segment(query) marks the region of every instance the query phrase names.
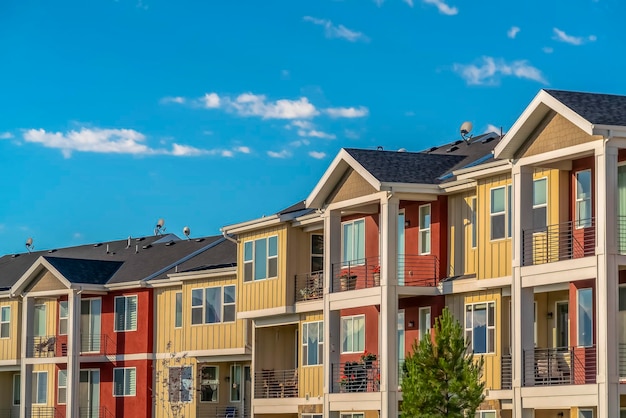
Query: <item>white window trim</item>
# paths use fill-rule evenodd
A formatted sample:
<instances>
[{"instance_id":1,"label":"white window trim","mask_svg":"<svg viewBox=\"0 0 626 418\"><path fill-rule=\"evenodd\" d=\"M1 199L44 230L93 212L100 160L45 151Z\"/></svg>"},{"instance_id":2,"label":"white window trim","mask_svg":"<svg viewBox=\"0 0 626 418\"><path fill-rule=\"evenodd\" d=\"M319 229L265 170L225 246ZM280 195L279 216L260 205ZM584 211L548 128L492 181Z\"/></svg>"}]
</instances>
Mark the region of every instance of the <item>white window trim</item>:
<instances>
[{"instance_id":1,"label":"white window trim","mask_svg":"<svg viewBox=\"0 0 626 418\"><path fill-rule=\"evenodd\" d=\"M477 415L477 417L475 418L482 418L488 413L492 413L496 415L497 417L497 411L495 410L479 410L481 411L476 411Z\"/></svg>"},{"instance_id":2,"label":"white window trim","mask_svg":"<svg viewBox=\"0 0 626 418\"><path fill-rule=\"evenodd\" d=\"M575 229L583 229L591 226L591 219L593 216L592 200L593 192L593 178L592 174L591 169L586 169L580 170L574 173L575 180L574 189L575 200L574 205L575 205L574 212L574 218ZM578 175L584 172L590 172L590 196L586 199L579 199L578 194ZM585 200L589 200L589 204L591 216L591 218L587 219L580 219L578 211L578 203ZM586 225L588 221L589 225ZM582 225L578 225L582 223Z\"/></svg>"},{"instance_id":3,"label":"white window trim","mask_svg":"<svg viewBox=\"0 0 626 418\"><path fill-rule=\"evenodd\" d=\"M302 416L302 418L323 418L323 414L319 413L304 413L300 416Z\"/></svg>"},{"instance_id":4,"label":"white window trim","mask_svg":"<svg viewBox=\"0 0 626 418\"><path fill-rule=\"evenodd\" d=\"M418 310L418 325L420 328L418 331L418 341L421 341L422 337L426 335L426 334L421 328L421 313L424 311L428 311L431 316L431 322L432 320L432 311L430 306L426 307L420 307ZM428 333L430 333L432 327L430 322L428 325Z\"/></svg>"},{"instance_id":5,"label":"white window trim","mask_svg":"<svg viewBox=\"0 0 626 418\"><path fill-rule=\"evenodd\" d=\"M20 385L17 385L16 384L16 379L21 377L20 373L14 373L13 376L12 380L13 386L13 390L11 394L11 398L12 398L11 402L13 406L19 406L21 402L21 399L20 400L19 398L20 403L15 404L15 390L16 386L18 386L17 389L17 393L19 393L21 398L21 387L20 388L21 383L21 378L20 381Z\"/></svg>"},{"instance_id":6,"label":"white window trim","mask_svg":"<svg viewBox=\"0 0 626 418\"><path fill-rule=\"evenodd\" d=\"M49 389L47 379L48 381L48 372L46 371L33 371L32 374L37 374L37 386L40 386L39 385L40 379L39 375L45 375L46 387L46 399L42 402L35 402L35 399L31 400L32 405L46 405L48 402L48 393ZM35 391L38 395L39 392L38 387L37 387Z\"/></svg>"},{"instance_id":7,"label":"white window trim","mask_svg":"<svg viewBox=\"0 0 626 418\"><path fill-rule=\"evenodd\" d=\"M358 415L365 417L365 413L363 412L340 412L340 417L343 418L347 416L351 417L349 418L354 418L355 415L360 416Z\"/></svg>"},{"instance_id":8,"label":"white window trim","mask_svg":"<svg viewBox=\"0 0 626 418\"><path fill-rule=\"evenodd\" d=\"M239 364L231 364L229 369L230 373L229 388L229 403L241 403L243 399L244 395L242 391L242 382L244 377L243 374L243 365ZM240 393L239 400L232 400L232 385L235 385L234 378L234 368L239 366L240 372L240 380L239 384L240 388Z\"/></svg>"},{"instance_id":9,"label":"white window trim","mask_svg":"<svg viewBox=\"0 0 626 418\"><path fill-rule=\"evenodd\" d=\"M278 278L280 266L278 264L278 255L280 251L279 244L279 238L277 234L261 238L257 238L249 240L244 242L244 249L243 260L244 270L242 275L243 277L243 283L252 283L264 280L274 279ZM256 260L255 255L255 251L256 241L260 240L266 240L266 270L264 278L255 279L254 276ZM276 237L277 245L277 250L275 256L269 256L269 239L275 237ZM269 259L277 259L277 267L276 276L269 277ZM252 259L247 261L245 259L245 246L248 242L252 242ZM252 279L245 281L245 264L252 264Z\"/></svg>"},{"instance_id":10,"label":"white window trim","mask_svg":"<svg viewBox=\"0 0 626 418\"><path fill-rule=\"evenodd\" d=\"M57 379L57 404L61 405L65 405L67 401L67 370L58 370ZM61 402L60 399L60 391L62 388L65 389L66 393L66 402ZM66 382L65 386L61 386L60 381L61 383L61 381L60 377L62 372L66 372Z\"/></svg>"},{"instance_id":11,"label":"white window trim","mask_svg":"<svg viewBox=\"0 0 626 418\"><path fill-rule=\"evenodd\" d=\"M137 331L139 319L139 302L138 295L136 294L134 295L130 295L116 296L114 299L114 304L113 308L114 312L114 332L130 332ZM135 304L136 308L136 321L134 329L117 329L117 317L116 306L117 306L116 302L118 298L125 298L125 306L124 310L125 314L129 311L127 307L128 303L128 299L133 297L137 300ZM126 325L126 321L125 322Z\"/></svg>"},{"instance_id":12,"label":"white window trim","mask_svg":"<svg viewBox=\"0 0 626 418\"><path fill-rule=\"evenodd\" d=\"M545 204L534 205L534 193L533 196L533 203L532 207L534 216L534 210L545 207L546 209L546 226L541 228L546 228L550 225L549 218L548 206L549 200L549 181L547 176L539 178L533 180L533 194L534 192L534 186L535 182L541 181L545 180L546 184L545 193L546 193L545 198ZM545 233L543 230L538 233ZM534 229L534 224L533 227Z\"/></svg>"},{"instance_id":13,"label":"white window trim","mask_svg":"<svg viewBox=\"0 0 626 418\"><path fill-rule=\"evenodd\" d=\"M358 222L363 222L363 232L364 230L363 242L364 250L366 247L366 224L364 216L363 218L354 219L349 221L341 222L341 252L340 256L342 268L350 268L358 266L362 266L366 264L366 256L365 252L361 263L355 263L360 260L355 258L348 260L344 261L345 257L344 240L344 225L350 224L354 224ZM344 265L345 262L351 263L348 265ZM353 248L355 248L354 241L353 243Z\"/></svg>"},{"instance_id":14,"label":"white window trim","mask_svg":"<svg viewBox=\"0 0 626 418\"><path fill-rule=\"evenodd\" d=\"M365 333L366 329L365 316L366 315L362 314L357 315L341 316L341 332L340 339L342 347L341 348L340 354L345 354L364 353L365 349L366 336ZM364 350L360 351L343 351L343 338L344 340L343 330L344 328L342 324L344 320L349 320L353 321L357 318L363 318L363 326ZM354 350L354 333L353 336L353 342L352 346Z\"/></svg>"},{"instance_id":15,"label":"white window trim","mask_svg":"<svg viewBox=\"0 0 626 418\"><path fill-rule=\"evenodd\" d=\"M184 365L180 366L172 366L168 367L168 385L167 387L169 392L171 376L171 369L180 369L181 377L183 369L187 368L191 369L191 377L192 383L194 380L194 371L193 366L189 365ZM178 400L180 401L170 401L168 397L168 402L175 403L180 403L187 404L193 402L194 397L193 382L192 384L192 388L189 389L189 401ZM182 377L181 379L181 390L182 388Z\"/></svg>"},{"instance_id":16,"label":"white window trim","mask_svg":"<svg viewBox=\"0 0 626 418\"><path fill-rule=\"evenodd\" d=\"M220 367L217 365L205 364L200 365L200 392L199 399L200 403L207 404L212 404L219 403L219 394L220 386L219 375ZM207 385L216 385L217 394L216 398L218 399L215 401L202 401L202 386L206 384L204 384L202 378L202 368L214 368L216 371L215 375L216 377L215 383L207 383ZM207 381L212 382L211 379Z\"/></svg>"},{"instance_id":17,"label":"white window trim","mask_svg":"<svg viewBox=\"0 0 626 418\"><path fill-rule=\"evenodd\" d=\"M418 245L419 255L427 255L431 254L432 250L432 236L431 232L432 220L432 207L430 203L425 205L420 205L418 208L418 224L419 222L418 230ZM428 207L428 212L430 220L428 228L422 228L421 219L421 214L422 208L425 208ZM423 251L424 244L422 240L422 233L428 231L429 243L429 251L427 252Z\"/></svg>"},{"instance_id":18,"label":"white window trim","mask_svg":"<svg viewBox=\"0 0 626 418\"><path fill-rule=\"evenodd\" d=\"M35 335L35 330L33 330L33 335L37 337L40 337L45 336L48 334L47 323L48 318L46 317L48 316L47 307L45 303L39 303L33 305L33 315L36 310L36 307L41 306L43 306L44 316L44 331L43 335ZM33 328L34 326L34 319L33 321Z\"/></svg>"},{"instance_id":19,"label":"white window trim","mask_svg":"<svg viewBox=\"0 0 626 418\"><path fill-rule=\"evenodd\" d=\"M470 228L470 247L473 249L477 249L478 237L477 221L478 217L478 200L476 196L470 198L470 209L471 213L470 222L471 223Z\"/></svg>"},{"instance_id":20,"label":"white window trim","mask_svg":"<svg viewBox=\"0 0 626 418\"><path fill-rule=\"evenodd\" d=\"M490 201L489 208L489 213L490 229L489 234L490 242L495 242L504 240L510 238L508 223L508 215L509 211L508 204L508 199L509 185L500 186L489 188L489 197ZM493 191L499 189L504 189L504 211L496 212L491 212L492 207ZM493 238L492 236L493 222L492 218L495 216L500 216L504 214L504 236L501 238Z\"/></svg>"},{"instance_id":21,"label":"white window trim","mask_svg":"<svg viewBox=\"0 0 626 418\"><path fill-rule=\"evenodd\" d=\"M5 337L1 337L0 335L0 339L9 339L11 336L11 316L12 314L10 305L2 305L4 306L0 306L0 326L3 324L8 324L9 331L7 336ZM7 321L2 321L2 312L5 308L8 309L9 313L9 320Z\"/></svg>"},{"instance_id":22,"label":"white window trim","mask_svg":"<svg viewBox=\"0 0 626 418\"><path fill-rule=\"evenodd\" d=\"M592 416L592 417L596 417L595 416L593 409L589 408L579 408L579 417L580 417L582 412L591 412Z\"/></svg>"},{"instance_id":23,"label":"white window trim","mask_svg":"<svg viewBox=\"0 0 626 418\"><path fill-rule=\"evenodd\" d=\"M498 330L496 325L497 310L496 301L490 300L488 301L484 301L469 303L464 304L464 336L468 331L472 331L472 342L471 346L472 352L473 350L475 341L473 327L473 320L472 323L472 328L467 328L466 318L467 312L467 306L474 306L483 304L487 304L486 311L486 338L485 342L486 350L490 349L489 348L489 330L494 329L494 343L493 352L487 351L484 353L480 353L474 352L474 355L484 356L487 355L495 355L497 350L497 339L498 337L497 332ZM490 303L494 305L494 317L493 326L489 326L489 307ZM473 307L472 311L473 313L475 310Z\"/></svg>"},{"instance_id":24,"label":"white window trim","mask_svg":"<svg viewBox=\"0 0 626 418\"><path fill-rule=\"evenodd\" d=\"M179 329L183 327L184 319L184 313L183 296L183 292L181 291L177 291L176 293L175 291L174 322L174 328ZM177 308L178 300L177 301L178 295L180 295L181 319L180 323L181 322L179 326L176 325Z\"/></svg>"},{"instance_id":25,"label":"white window trim","mask_svg":"<svg viewBox=\"0 0 626 418\"><path fill-rule=\"evenodd\" d=\"M594 298L594 291L592 287L585 287L583 288L576 289L576 347L590 347L594 346L593 336L595 331L594 326L594 307L595 303ZM579 305L580 307L579 299L580 291L587 290L591 291L591 304L592 302L591 311L592 315L591 334L591 345L582 345L580 341L580 322L578 318L579 316Z\"/></svg>"},{"instance_id":26,"label":"white window trim","mask_svg":"<svg viewBox=\"0 0 626 418\"><path fill-rule=\"evenodd\" d=\"M311 234L309 242L310 244L310 257L311 269L311 273L316 273L316 271L313 271L312 267L312 263L313 257L321 257L322 259L322 267L323 265L324 253L322 250L322 254L317 254L313 253L313 237L316 236L321 236L323 240L323 234L319 234L315 233ZM322 270L323 272L323 267Z\"/></svg>"},{"instance_id":27,"label":"white window trim","mask_svg":"<svg viewBox=\"0 0 626 418\"><path fill-rule=\"evenodd\" d=\"M571 338L569 326L570 326L569 313L570 313L569 308L570 308L569 304L569 300L557 300L559 301L555 301L554 306L553 316L554 324L554 329L556 333L558 331L557 327L558 321L558 309L559 304L567 304L568 306L568 324L567 322L568 336L567 347L571 346L570 342ZM558 339L558 333L555 338L554 344L556 344L556 340Z\"/></svg>"},{"instance_id":28,"label":"white window trim","mask_svg":"<svg viewBox=\"0 0 626 418\"><path fill-rule=\"evenodd\" d=\"M67 331L66 333L62 333L61 330L61 321L63 320L67 320L66 329L69 327L69 301L59 301L59 307L58 305L59 312L59 316L58 331L59 335L67 335ZM61 304L64 304L63 303L67 304L67 308L66 311L67 315L65 316L61 316Z\"/></svg>"},{"instance_id":29,"label":"white window trim","mask_svg":"<svg viewBox=\"0 0 626 418\"><path fill-rule=\"evenodd\" d=\"M128 397L136 397L137 376L136 367L118 367L113 369L113 376L112 393L113 397L117 398ZM135 392L128 395L125 394L126 390L126 373L132 369L135 373ZM116 395L115 392L116 383L115 380L115 370L123 370L122 395Z\"/></svg>"},{"instance_id":30,"label":"white window trim","mask_svg":"<svg viewBox=\"0 0 626 418\"><path fill-rule=\"evenodd\" d=\"M215 286L211 286L199 288L193 288L190 293L191 297L191 313L193 313L193 309L199 309L200 306L193 306L193 291L201 289L202 291L202 323L193 324L192 319L190 321L192 327L201 326L205 326L225 324L234 323L237 321L236 308L237 293L235 284L231 284L229 285ZM206 318L206 289L219 288L221 289L221 320L218 322L209 323L205 322ZM235 317L233 321L224 321L224 310L225 306L235 306ZM227 303L224 302L225 298L225 287L235 287L235 302L231 302Z\"/></svg>"},{"instance_id":31,"label":"white window trim","mask_svg":"<svg viewBox=\"0 0 626 418\"><path fill-rule=\"evenodd\" d=\"M305 335L308 336L308 332L309 324L318 323L318 346L321 345L323 346L324 342L323 337L323 331L320 336L319 330L319 326L323 327L324 321L310 321L302 323L302 335L304 340ZM316 367L323 366L323 357L318 359L318 364L304 364L305 360L304 353L302 353L302 367ZM306 345L307 349L307 354L309 351L308 342L302 342L302 350ZM307 328L307 333L304 332L305 324ZM319 353L319 348L317 352Z\"/></svg>"}]
</instances>

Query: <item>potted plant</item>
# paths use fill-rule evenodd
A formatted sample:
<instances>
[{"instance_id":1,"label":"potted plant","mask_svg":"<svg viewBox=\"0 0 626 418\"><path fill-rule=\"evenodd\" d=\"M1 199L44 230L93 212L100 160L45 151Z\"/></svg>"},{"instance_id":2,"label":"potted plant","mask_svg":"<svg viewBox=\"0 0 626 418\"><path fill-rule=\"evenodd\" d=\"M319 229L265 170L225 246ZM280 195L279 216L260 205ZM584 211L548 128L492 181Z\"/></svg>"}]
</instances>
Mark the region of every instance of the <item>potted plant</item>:
<instances>
[{"instance_id":1,"label":"potted plant","mask_svg":"<svg viewBox=\"0 0 626 418\"><path fill-rule=\"evenodd\" d=\"M344 375L343 374L340 378L339 382L341 390L341 392L347 392L349 391L350 383L350 379L348 376Z\"/></svg>"},{"instance_id":2,"label":"potted plant","mask_svg":"<svg viewBox=\"0 0 626 418\"><path fill-rule=\"evenodd\" d=\"M347 272L343 272L339 277L342 291L353 290L355 289L356 285L356 278L358 277Z\"/></svg>"},{"instance_id":3,"label":"potted plant","mask_svg":"<svg viewBox=\"0 0 626 418\"><path fill-rule=\"evenodd\" d=\"M380 265L377 265L373 267L373 271L374 285L377 286L375 287L380 286Z\"/></svg>"},{"instance_id":4,"label":"potted plant","mask_svg":"<svg viewBox=\"0 0 626 418\"><path fill-rule=\"evenodd\" d=\"M377 356L376 354L365 351L361 356L361 361L367 368L371 368L373 363L373 362L377 360Z\"/></svg>"}]
</instances>

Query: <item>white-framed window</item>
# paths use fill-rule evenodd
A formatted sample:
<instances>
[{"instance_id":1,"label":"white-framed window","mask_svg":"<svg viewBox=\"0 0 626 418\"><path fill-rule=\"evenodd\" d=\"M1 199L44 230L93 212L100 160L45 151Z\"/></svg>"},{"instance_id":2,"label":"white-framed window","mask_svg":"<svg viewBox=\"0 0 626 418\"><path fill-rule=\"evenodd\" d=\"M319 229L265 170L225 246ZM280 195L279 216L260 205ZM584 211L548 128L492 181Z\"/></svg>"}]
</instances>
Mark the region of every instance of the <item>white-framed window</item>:
<instances>
[{"instance_id":1,"label":"white-framed window","mask_svg":"<svg viewBox=\"0 0 626 418\"><path fill-rule=\"evenodd\" d=\"M354 316L341 317L341 334L342 346L341 353L357 353L364 352L365 348L365 315L358 315Z\"/></svg>"},{"instance_id":2,"label":"white-framed window","mask_svg":"<svg viewBox=\"0 0 626 418\"><path fill-rule=\"evenodd\" d=\"M624 407L620 408L620 418L626 418L626 408L622 408Z\"/></svg>"},{"instance_id":3,"label":"white-framed window","mask_svg":"<svg viewBox=\"0 0 626 418\"><path fill-rule=\"evenodd\" d=\"M533 181L533 229L540 230L547 227L548 190L548 178L541 178Z\"/></svg>"},{"instance_id":4,"label":"white-framed window","mask_svg":"<svg viewBox=\"0 0 626 418\"><path fill-rule=\"evenodd\" d=\"M419 310L419 340L421 341L424 337L430 333L431 325L431 307L420 307Z\"/></svg>"},{"instance_id":5,"label":"white-framed window","mask_svg":"<svg viewBox=\"0 0 626 418\"><path fill-rule=\"evenodd\" d=\"M58 388L57 395L57 404L66 404L67 390L67 370L59 370L58 373L57 390Z\"/></svg>"},{"instance_id":6,"label":"white-framed window","mask_svg":"<svg viewBox=\"0 0 626 418\"><path fill-rule=\"evenodd\" d=\"M47 371L33 371L32 374L32 404L36 404L39 405L47 403L47 383L48 375Z\"/></svg>"},{"instance_id":7,"label":"white-framed window","mask_svg":"<svg viewBox=\"0 0 626 418\"><path fill-rule=\"evenodd\" d=\"M0 338L10 338L10 327L11 311L10 306L2 306L0 309Z\"/></svg>"},{"instance_id":8,"label":"white-framed window","mask_svg":"<svg viewBox=\"0 0 626 418\"><path fill-rule=\"evenodd\" d=\"M323 414L302 414L302 418L323 418Z\"/></svg>"},{"instance_id":9,"label":"white-framed window","mask_svg":"<svg viewBox=\"0 0 626 418\"><path fill-rule=\"evenodd\" d=\"M340 417L343 418L365 418L365 414L362 412L351 412L349 413L341 413Z\"/></svg>"},{"instance_id":10,"label":"white-framed window","mask_svg":"<svg viewBox=\"0 0 626 418\"><path fill-rule=\"evenodd\" d=\"M200 394L200 402L206 403L211 402L219 402L219 366L202 366L201 371Z\"/></svg>"},{"instance_id":11,"label":"white-framed window","mask_svg":"<svg viewBox=\"0 0 626 418\"><path fill-rule=\"evenodd\" d=\"M430 254L431 250L431 204L419 206L419 254L422 255L426 254Z\"/></svg>"},{"instance_id":12,"label":"white-framed window","mask_svg":"<svg viewBox=\"0 0 626 418\"><path fill-rule=\"evenodd\" d=\"M476 411L476 418L496 418L496 411L492 410L490 411Z\"/></svg>"},{"instance_id":13,"label":"white-framed window","mask_svg":"<svg viewBox=\"0 0 626 418\"><path fill-rule=\"evenodd\" d=\"M474 353L478 354L495 353L495 302L480 302L482 303L465 304L465 333L466 339Z\"/></svg>"},{"instance_id":14,"label":"white-framed window","mask_svg":"<svg viewBox=\"0 0 626 418\"><path fill-rule=\"evenodd\" d=\"M13 397L12 395L13 400L12 404L15 406L19 406L20 405L21 393L21 381L20 374L14 374L13 377Z\"/></svg>"},{"instance_id":15,"label":"white-framed window","mask_svg":"<svg viewBox=\"0 0 626 418\"><path fill-rule=\"evenodd\" d=\"M187 403L192 401L192 393L193 377L192 366L183 366L179 367L169 367L169 402L178 402Z\"/></svg>"},{"instance_id":16,"label":"white-framed window","mask_svg":"<svg viewBox=\"0 0 626 418\"><path fill-rule=\"evenodd\" d=\"M323 253L324 243L324 239L323 235L317 234L311 234L311 273L323 271L323 260L324 251Z\"/></svg>"},{"instance_id":17,"label":"white-framed window","mask_svg":"<svg viewBox=\"0 0 626 418\"><path fill-rule=\"evenodd\" d=\"M175 295L175 326L176 328L180 328L182 327L183 317L182 305L183 293L181 292L176 292Z\"/></svg>"},{"instance_id":18,"label":"white-framed window","mask_svg":"<svg viewBox=\"0 0 626 418\"><path fill-rule=\"evenodd\" d=\"M578 418L594 418L594 414L592 409L579 409L579 411Z\"/></svg>"},{"instance_id":19,"label":"white-framed window","mask_svg":"<svg viewBox=\"0 0 626 418\"><path fill-rule=\"evenodd\" d=\"M46 336L46 304L34 304L33 331L33 336L39 337Z\"/></svg>"},{"instance_id":20,"label":"white-framed window","mask_svg":"<svg viewBox=\"0 0 626 418\"><path fill-rule=\"evenodd\" d=\"M210 324L230 322L234 322L236 318L236 311L235 307L236 289L236 285L221 286L192 289L191 295L192 299L191 308L192 325Z\"/></svg>"},{"instance_id":21,"label":"white-framed window","mask_svg":"<svg viewBox=\"0 0 626 418\"><path fill-rule=\"evenodd\" d=\"M512 205L512 185L509 184L507 187L507 237L511 238L512 231L512 227L513 211L514 209Z\"/></svg>"},{"instance_id":22,"label":"white-framed window","mask_svg":"<svg viewBox=\"0 0 626 418\"><path fill-rule=\"evenodd\" d=\"M365 264L365 219L359 219L342 223L342 243L341 254L342 266L345 267Z\"/></svg>"},{"instance_id":23,"label":"white-framed window","mask_svg":"<svg viewBox=\"0 0 626 418\"><path fill-rule=\"evenodd\" d=\"M113 368L113 397L123 397L136 396L136 367L125 367L123 368Z\"/></svg>"},{"instance_id":24,"label":"white-framed window","mask_svg":"<svg viewBox=\"0 0 626 418\"><path fill-rule=\"evenodd\" d=\"M506 194L506 187L500 187L492 188L490 192L491 199L490 204L490 210L491 240L496 240L505 238L507 233L507 225Z\"/></svg>"},{"instance_id":25,"label":"white-framed window","mask_svg":"<svg viewBox=\"0 0 626 418\"><path fill-rule=\"evenodd\" d=\"M593 345L593 292L592 288L577 289L577 304L578 308L577 313L578 314L577 327L578 338L577 340L578 346L587 347Z\"/></svg>"},{"instance_id":26,"label":"white-framed window","mask_svg":"<svg viewBox=\"0 0 626 418\"><path fill-rule=\"evenodd\" d=\"M307 322L302 324L302 362L303 366L310 366L323 364L323 354L324 330L323 321L317 321L313 322Z\"/></svg>"},{"instance_id":27,"label":"white-framed window","mask_svg":"<svg viewBox=\"0 0 626 418\"><path fill-rule=\"evenodd\" d=\"M471 244L471 248L477 248L477 237L478 239L477 230L477 197L472 197L470 202L471 206L470 211Z\"/></svg>"},{"instance_id":28,"label":"white-framed window","mask_svg":"<svg viewBox=\"0 0 626 418\"><path fill-rule=\"evenodd\" d=\"M272 236L268 237L244 242L244 281L262 280L277 277L278 269L278 236Z\"/></svg>"},{"instance_id":29,"label":"white-framed window","mask_svg":"<svg viewBox=\"0 0 626 418\"><path fill-rule=\"evenodd\" d=\"M241 402L242 376L242 365L235 364L230 366L230 402Z\"/></svg>"},{"instance_id":30,"label":"white-framed window","mask_svg":"<svg viewBox=\"0 0 626 418\"><path fill-rule=\"evenodd\" d=\"M137 331L137 295L132 296L121 296L115 297L115 332L132 331Z\"/></svg>"},{"instance_id":31,"label":"white-framed window","mask_svg":"<svg viewBox=\"0 0 626 418\"><path fill-rule=\"evenodd\" d=\"M576 228L583 228L591 226L592 216L591 198L592 192L592 187L591 170L586 170L575 172L576 184L575 220Z\"/></svg>"},{"instance_id":32,"label":"white-framed window","mask_svg":"<svg viewBox=\"0 0 626 418\"><path fill-rule=\"evenodd\" d=\"M68 327L68 319L69 315L68 306L68 301L59 301L59 335L67 335Z\"/></svg>"}]
</instances>

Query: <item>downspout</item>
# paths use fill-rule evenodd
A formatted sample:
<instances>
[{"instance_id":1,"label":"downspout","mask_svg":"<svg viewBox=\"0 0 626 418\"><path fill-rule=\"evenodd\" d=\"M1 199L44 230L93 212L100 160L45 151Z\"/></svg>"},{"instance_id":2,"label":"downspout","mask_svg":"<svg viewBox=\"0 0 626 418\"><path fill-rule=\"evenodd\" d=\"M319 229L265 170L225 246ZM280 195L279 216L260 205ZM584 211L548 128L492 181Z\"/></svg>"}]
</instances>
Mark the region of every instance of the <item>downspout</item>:
<instances>
[{"instance_id":1,"label":"downspout","mask_svg":"<svg viewBox=\"0 0 626 418\"><path fill-rule=\"evenodd\" d=\"M237 240L233 238L224 231L222 231L223 237L227 240L235 244L237 244L239 243L238 240Z\"/></svg>"}]
</instances>

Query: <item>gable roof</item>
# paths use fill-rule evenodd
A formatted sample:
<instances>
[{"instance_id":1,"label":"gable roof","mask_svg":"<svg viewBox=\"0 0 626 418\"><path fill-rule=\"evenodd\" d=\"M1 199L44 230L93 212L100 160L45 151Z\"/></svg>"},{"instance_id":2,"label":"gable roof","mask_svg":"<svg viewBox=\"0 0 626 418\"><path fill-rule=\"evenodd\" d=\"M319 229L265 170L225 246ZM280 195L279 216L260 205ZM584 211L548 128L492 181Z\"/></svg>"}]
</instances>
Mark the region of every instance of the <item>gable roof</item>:
<instances>
[{"instance_id":1,"label":"gable roof","mask_svg":"<svg viewBox=\"0 0 626 418\"><path fill-rule=\"evenodd\" d=\"M579 115L592 124L597 125L626 126L626 96L607 94L590 93L547 89L546 92Z\"/></svg>"},{"instance_id":2,"label":"gable roof","mask_svg":"<svg viewBox=\"0 0 626 418\"><path fill-rule=\"evenodd\" d=\"M117 261L93 260L89 260L70 258L44 257L49 263L71 283L78 283L102 285L108 282L118 269L122 266L123 262Z\"/></svg>"}]
</instances>

